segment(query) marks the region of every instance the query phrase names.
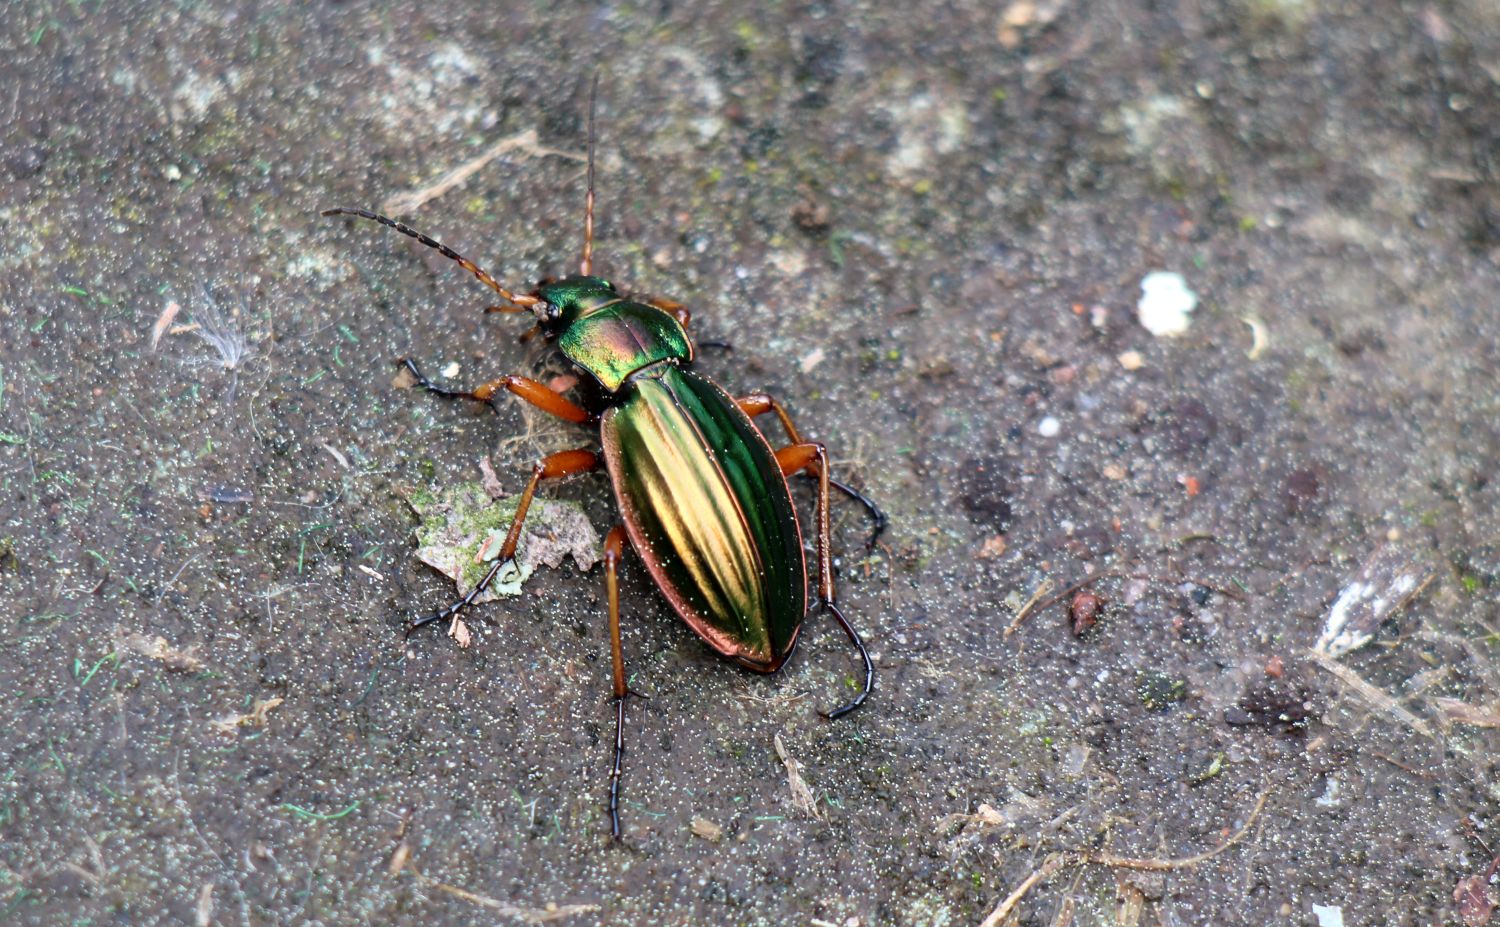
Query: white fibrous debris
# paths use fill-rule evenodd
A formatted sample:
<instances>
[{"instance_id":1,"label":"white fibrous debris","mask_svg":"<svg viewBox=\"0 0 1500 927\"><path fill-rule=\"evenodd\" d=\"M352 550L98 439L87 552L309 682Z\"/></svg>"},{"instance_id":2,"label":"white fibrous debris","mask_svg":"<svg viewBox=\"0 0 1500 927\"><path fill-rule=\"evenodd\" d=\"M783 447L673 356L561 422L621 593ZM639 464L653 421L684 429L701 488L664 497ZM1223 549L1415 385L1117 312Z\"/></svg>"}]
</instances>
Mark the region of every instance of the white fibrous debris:
<instances>
[{"instance_id":1,"label":"white fibrous debris","mask_svg":"<svg viewBox=\"0 0 1500 927\"><path fill-rule=\"evenodd\" d=\"M1427 585L1435 574L1429 563L1418 555L1394 545L1384 545L1371 554L1354 578L1344 585L1329 611L1314 650L1322 655L1338 658L1370 642L1381 625Z\"/></svg>"},{"instance_id":2,"label":"white fibrous debris","mask_svg":"<svg viewBox=\"0 0 1500 927\"><path fill-rule=\"evenodd\" d=\"M1198 295L1188 288L1182 275L1172 272L1156 271L1147 274L1141 281L1142 296L1138 302L1138 321L1156 337L1174 337L1186 333L1190 323L1189 315L1198 305Z\"/></svg>"}]
</instances>

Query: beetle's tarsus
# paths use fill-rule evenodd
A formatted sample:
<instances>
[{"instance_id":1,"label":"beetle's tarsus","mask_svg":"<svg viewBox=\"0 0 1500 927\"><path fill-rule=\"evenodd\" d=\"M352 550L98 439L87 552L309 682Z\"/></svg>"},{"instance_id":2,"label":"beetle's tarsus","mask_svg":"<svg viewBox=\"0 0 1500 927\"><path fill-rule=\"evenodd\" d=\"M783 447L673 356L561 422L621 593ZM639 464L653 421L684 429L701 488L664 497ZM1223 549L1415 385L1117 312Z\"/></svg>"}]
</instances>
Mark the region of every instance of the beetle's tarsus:
<instances>
[{"instance_id":1,"label":"beetle's tarsus","mask_svg":"<svg viewBox=\"0 0 1500 927\"><path fill-rule=\"evenodd\" d=\"M483 590L487 588L504 567L515 563L515 558L511 556L498 560L475 587L461 599L439 612L418 618L409 623L404 635L404 639L409 639L412 633L423 626L448 619L473 603Z\"/></svg>"},{"instance_id":2,"label":"beetle's tarsus","mask_svg":"<svg viewBox=\"0 0 1500 927\"><path fill-rule=\"evenodd\" d=\"M832 720L844 716L862 705L873 690L874 674L873 662L859 634L848 621L835 603L827 600L820 600L818 607L831 613L842 628L862 658L865 674L863 686L859 694L849 702L829 712L820 712L825 718Z\"/></svg>"},{"instance_id":3,"label":"beetle's tarsus","mask_svg":"<svg viewBox=\"0 0 1500 927\"><path fill-rule=\"evenodd\" d=\"M413 359L409 357L396 358L397 363L409 372L415 379L416 385L431 393L450 399L463 398L481 402L487 401L472 393L464 391L450 389L439 385L430 380L421 370Z\"/></svg>"},{"instance_id":4,"label":"beetle's tarsus","mask_svg":"<svg viewBox=\"0 0 1500 927\"><path fill-rule=\"evenodd\" d=\"M614 698L616 710L616 734L613 764L612 768L608 809L611 822L611 835L614 841L618 843L622 840L622 831L618 814L619 789L624 751L623 729L625 700L629 693L618 695Z\"/></svg>"},{"instance_id":5,"label":"beetle's tarsus","mask_svg":"<svg viewBox=\"0 0 1500 927\"><path fill-rule=\"evenodd\" d=\"M864 507L874 522L874 526L869 537L866 542L866 550L873 550L877 541L888 525L888 517L873 501L862 493L830 476L830 485L839 490Z\"/></svg>"},{"instance_id":6,"label":"beetle's tarsus","mask_svg":"<svg viewBox=\"0 0 1500 927\"><path fill-rule=\"evenodd\" d=\"M718 340L700 340L695 343L700 348L714 348L723 350L726 352L734 352L734 346L731 342Z\"/></svg>"}]
</instances>

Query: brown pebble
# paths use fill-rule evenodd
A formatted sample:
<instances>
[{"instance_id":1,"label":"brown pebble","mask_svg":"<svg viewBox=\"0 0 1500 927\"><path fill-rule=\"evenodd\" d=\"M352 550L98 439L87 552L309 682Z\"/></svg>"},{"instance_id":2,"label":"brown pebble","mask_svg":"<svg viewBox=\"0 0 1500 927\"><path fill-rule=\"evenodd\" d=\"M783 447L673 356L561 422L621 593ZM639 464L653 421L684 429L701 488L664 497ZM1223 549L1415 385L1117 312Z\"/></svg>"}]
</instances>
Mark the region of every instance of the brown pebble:
<instances>
[{"instance_id":1,"label":"brown pebble","mask_svg":"<svg viewBox=\"0 0 1500 927\"><path fill-rule=\"evenodd\" d=\"M1095 593L1087 590L1080 590L1074 594L1069 607L1069 613L1073 635L1081 637L1096 624L1103 611L1104 600Z\"/></svg>"}]
</instances>

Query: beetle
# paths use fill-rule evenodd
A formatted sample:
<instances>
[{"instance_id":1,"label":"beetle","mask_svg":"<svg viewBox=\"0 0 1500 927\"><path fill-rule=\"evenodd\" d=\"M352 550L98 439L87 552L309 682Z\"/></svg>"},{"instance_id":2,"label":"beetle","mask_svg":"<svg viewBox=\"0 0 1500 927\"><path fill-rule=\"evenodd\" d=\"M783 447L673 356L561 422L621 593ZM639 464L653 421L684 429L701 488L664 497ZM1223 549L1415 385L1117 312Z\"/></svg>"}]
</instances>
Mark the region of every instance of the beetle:
<instances>
[{"instance_id":1,"label":"beetle","mask_svg":"<svg viewBox=\"0 0 1500 927\"><path fill-rule=\"evenodd\" d=\"M411 621L406 632L451 617L470 604L513 559L529 507L541 481L602 469L608 473L622 521L608 533L603 550L616 727L608 807L613 838L620 839L619 800L627 687L620 633L618 575L627 540L672 608L716 653L758 673L775 673L793 653L804 621L816 611L827 611L847 635L863 663L863 682L856 697L824 715L836 719L862 705L874 688L874 665L860 636L837 605L830 539L829 496L832 487L861 503L873 518L872 546L887 522L884 513L863 494L831 477L826 446L803 438L783 404L765 392L736 399L693 367L696 352L687 307L667 300L629 296L593 272L594 202L594 135L596 80L589 97L587 176L582 257L578 274L540 285L530 294L515 293L450 247L398 221L367 210L342 207L324 210L322 216L351 216L375 221L440 252L476 277L504 300L486 313L532 313L538 331L594 386L591 397L577 402L535 380L517 375L500 376L472 390L453 390L430 381L410 357L400 361L421 387L440 396L486 402L506 391L561 420L597 427L602 454L585 447L551 454L536 462L495 563L476 587L446 609ZM799 472L816 480L817 600L809 607L802 529L786 477ZM773 413L788 438L787 445L775 450L751 417Z\"/></svg>"}]
</instances>

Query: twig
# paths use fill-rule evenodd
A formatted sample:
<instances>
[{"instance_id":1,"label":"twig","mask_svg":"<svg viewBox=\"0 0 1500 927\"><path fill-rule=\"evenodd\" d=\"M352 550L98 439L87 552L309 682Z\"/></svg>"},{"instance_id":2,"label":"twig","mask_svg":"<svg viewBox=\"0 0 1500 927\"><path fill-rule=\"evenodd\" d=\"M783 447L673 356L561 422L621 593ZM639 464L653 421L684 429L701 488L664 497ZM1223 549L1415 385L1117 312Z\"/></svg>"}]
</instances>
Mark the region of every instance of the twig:
<instances>
[{"instance_id":1,"label":"twig","mask_svg":"<svg viewBox=\"0 0 1500 927\"><path fill-rule=\"evenodd\" d=\"M1243 826L1216 848L1188 857L1171 859L1120 857L1109 853L1086 853L1082 860L1115 868L1149 871L1168 871L1190 867L1213 858L1239 842L1244 838L1261 813L1272 790L1267 789L1259 798Z\"/></svg>"},{"instance_id":2,"label":"twig","mask_svg":"<svg viewBox=\"0 0 1500 927\"><path fill-rule=\"evenodd\" d=\"M1434 733L1429 725L1380 689L1365 680L1357 673L1334 658L1312 648L1307 651L1313 660L1338 678L1378 710L1385 711L1425 737L1434 738Z\"/></svg>"},{"instance_id":3,"label":"twig","mask_svg":"<svg viewBox=\"0 0 1500 927\"><path fill-rule=\"evenodd\" d=\"M1011 636L1034 608L1041 597L1051 590L1053 584L1050 579L1045 579L1036 589L1030 598L1018 611L1015 617L1004 633L1004 637Z\"/></svg>"},{"instance_id":4,"label":"twig","mask_svg":"<svg viewBox=\"0 0 1500 927\"><path fill-rule=\"evenodd\" d=\"M490 162L508 152L518 150L532 156L551 155L581 162L586 159L580 155L541 146L535 129L529 129L500 140L473 159L447 172L430 184L417 190L394 195L381 203L381 212L399 214L412 212L427 202L440 196L461 185Z\"/></svg>"},{"instance_id":5,"label":"twig","mask_svg":"<svg viewBox=\"0 0 1500 927\"><path fill-rule=\"evenodd\" d=\"M1069 860L1065 854L1055 853L1047 858L1044 863L1025 878L981 923L980 927L998 927L1005 922L1015 908L1030 890L1038 884L1048 879Z\"/></svg>"},{"instance_id":6,"label":"twig","mask_svg":"<svg viewBox=\"0 0 1500 927\"><path fill-rule=\"evenodd\" d=\"M1120 575L1119 570L1111 569L1089 574L1083 579L1065 588L1056 594L1031 608L1024 608L1017 618L1007 630L1006 637L1010 634L1023 618L1032 611L1042 611L1061 601L1071 594L1106 577Z\"/></svg>"}]
</instances>

